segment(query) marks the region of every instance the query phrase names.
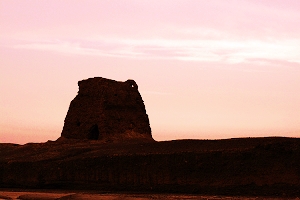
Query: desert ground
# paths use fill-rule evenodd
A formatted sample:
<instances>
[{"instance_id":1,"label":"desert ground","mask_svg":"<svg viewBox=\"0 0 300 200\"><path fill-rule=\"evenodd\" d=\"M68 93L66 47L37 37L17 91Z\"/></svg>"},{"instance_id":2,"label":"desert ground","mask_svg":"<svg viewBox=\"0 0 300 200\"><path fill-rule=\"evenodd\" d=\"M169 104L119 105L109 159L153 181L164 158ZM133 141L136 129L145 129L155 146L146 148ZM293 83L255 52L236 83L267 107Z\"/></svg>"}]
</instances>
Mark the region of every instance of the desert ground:
<instances>
[{"instance_id":1,"label":"desert ground","mask_svg":"<svg viewBox=\"0 0 300 200\"><path fill-rule=\"evenodd\" d=\"M198 194L205 195L202 199L220 199L219 195L239 197L251 196L255 197L259 196L288 197L300 197L300 164L299 160L300 152L300 140L296 138L242 138L238 139L218 140L189 140L142 143L118 143L106 144L95 141L50 141L45 143L20 145L12 144L0 144L0 191L3 190L0 195L22 199L35 199L29 196L48 196L48 199L57 199L61 198L78 199L90 198L103 199L155 199L201 199ZM152 195L158 193L178 193L195 194L186 196L170 195ZM94 193L89 196L90 192L84 193L79 191L99 191L99 187L103 191L110 191L110 193ZM32 189L31 193L16 193L13 189ZM52 192L40 193L50 189L67 191L71 190L74 192ZM10 188L5 194L4 188ZM133 195L132 192L140 193Z\"/></svg>"},{"instance_id":2,"label":"desert ground","mask_svg":"<svg viewBox=\"0 0 300 200\"><path fill-rule=\"evenodd\" d=\"M34 200L83 200L88 199L93 200L97 199L108 200L142 200L155 199L178 200L182 199L185 200L195 200L193 199L202 200L219 200L223 199L230 200L265 200L263 199L270 200L300 200L300 198L294 197L296 198L272 197L252 197L230 196L209 196L190 194L163 194L131 193L100 193L88 191L69 191L47 190L41 190L37 191L29 190L0 190L0 199L11 199Z\"/></svg>"}]
</instances>

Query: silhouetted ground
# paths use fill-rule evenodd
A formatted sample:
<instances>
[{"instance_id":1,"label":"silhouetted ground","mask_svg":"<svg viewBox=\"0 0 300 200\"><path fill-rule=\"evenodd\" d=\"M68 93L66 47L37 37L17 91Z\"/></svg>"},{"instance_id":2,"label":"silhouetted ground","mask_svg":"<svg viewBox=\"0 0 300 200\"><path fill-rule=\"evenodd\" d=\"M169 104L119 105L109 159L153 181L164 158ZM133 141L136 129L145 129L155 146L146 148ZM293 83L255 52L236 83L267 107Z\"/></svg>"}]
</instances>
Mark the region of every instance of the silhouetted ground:
<instances>
[{"instance_id":1,"label":"silhouetted ground","mask_svg":"<svg viewBox=\"0 0 300 200\"><path fill-rule=\"evenodd\" d=\"M157 142L141 143L130 142L124 143L106 143L90 140L74 140L68 139L43 143L30 143L25 145L7 144L0 144L0 188L32 188L73 189L101 191L135 191L151 193L187 193L211 195L272 196L291 197L300 196L300 138L287 138L275 137L273 138L245 138L222 140L184 140Z\"/></svg>"},{"instance_id":2,"label":"silhouetted ground","mask_svg":"<svg viewBox=\"0 0 300 200\"><path fill-rule=\"evenodd\" d=\"M87 191L58 191L48 190L32 191L19 190L17 191L0 191L0 199L8 199L39 200L88 200L86 199L93 200L100 200L98 199L105 200L148 200L152 199L163 200L161 199L168 200L220 200L224 199L229 200L288 200L286 199L293 200L300 200L296 197L292 198L284 197L253 197L231 196L224 196L216 195L212 196L192 194L163 194L131 193L99 193Z\"/></svg>"}]
</instances>

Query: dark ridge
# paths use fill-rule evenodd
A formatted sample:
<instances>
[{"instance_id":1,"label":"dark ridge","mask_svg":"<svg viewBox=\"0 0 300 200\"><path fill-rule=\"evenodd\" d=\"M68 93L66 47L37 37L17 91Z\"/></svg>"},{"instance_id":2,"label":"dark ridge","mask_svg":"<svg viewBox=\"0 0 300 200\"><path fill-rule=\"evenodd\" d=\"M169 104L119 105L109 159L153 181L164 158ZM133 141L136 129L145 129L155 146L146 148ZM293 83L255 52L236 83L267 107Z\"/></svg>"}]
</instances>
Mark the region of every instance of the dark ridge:
<instances>
[{"instance_id":1,"label":"dark ridge","mask_svg":"<svg viewBox=\"0 0 300 200\"><path fill-rule=\"evenodd\" d=\"M21 145L0 144L0 187L28 188L77 189L120 191L202 193L203 194L236 195L300 196L300 138L244 138L242 139L214 140L187 140L143 143L103 143L98 140L68 140L52 142Z\"/></svg>"}]
</instances>

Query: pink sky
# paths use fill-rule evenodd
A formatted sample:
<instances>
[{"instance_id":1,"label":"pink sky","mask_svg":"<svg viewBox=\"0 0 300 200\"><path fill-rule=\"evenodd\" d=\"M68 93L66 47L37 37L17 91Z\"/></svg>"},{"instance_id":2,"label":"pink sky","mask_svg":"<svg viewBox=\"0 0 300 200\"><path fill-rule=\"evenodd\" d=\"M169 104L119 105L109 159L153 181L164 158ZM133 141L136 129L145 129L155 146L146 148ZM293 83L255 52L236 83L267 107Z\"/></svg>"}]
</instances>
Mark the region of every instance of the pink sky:
<instances>
[{"instance_id":1,"label":"pink sky","mask_svg":"<svg viewBox=\"0 0 300 200\"><path fill-rule=\"evenodd\" d=\"M159 140L186 139L214 139L238 137L279 136L300 137L300 0L209 0L155 0L151 1L141 0L63 0L0 0L0 142L23 143L56 140L60 135L70 102L76 95L78 90L77 81L92 77L103 77L123 81L133 78L137 83L148 113L154 139Z\"/></svg>"}]
</instances>

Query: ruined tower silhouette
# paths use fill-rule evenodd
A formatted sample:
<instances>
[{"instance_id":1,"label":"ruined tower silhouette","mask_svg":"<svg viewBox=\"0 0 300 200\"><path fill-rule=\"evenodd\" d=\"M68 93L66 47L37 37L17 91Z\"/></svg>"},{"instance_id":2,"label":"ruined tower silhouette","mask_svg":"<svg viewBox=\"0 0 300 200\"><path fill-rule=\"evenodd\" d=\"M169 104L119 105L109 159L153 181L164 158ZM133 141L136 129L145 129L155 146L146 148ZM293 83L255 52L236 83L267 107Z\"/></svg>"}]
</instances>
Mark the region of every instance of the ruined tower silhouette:
<instances>
[{"instance_id":1,"label":"ruined tower silhouette","mask_svg":"<svg viewBox=\"0 0 300 200\"><path fill-rule=\"evenodd\" d=\"M138 90L138 87L134 80L129 80L122 82L112 80L98 77L83 80L78 82L79 90L78 95L72 100L66 117L61 135L62 138L81 139L100 140L108 142L130 140L134 139L150 141L154 141L152 137L148 118L142 98Z\"/></svg>"}]
</instances>

